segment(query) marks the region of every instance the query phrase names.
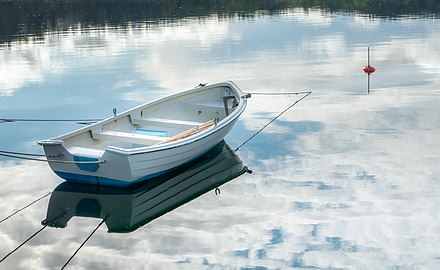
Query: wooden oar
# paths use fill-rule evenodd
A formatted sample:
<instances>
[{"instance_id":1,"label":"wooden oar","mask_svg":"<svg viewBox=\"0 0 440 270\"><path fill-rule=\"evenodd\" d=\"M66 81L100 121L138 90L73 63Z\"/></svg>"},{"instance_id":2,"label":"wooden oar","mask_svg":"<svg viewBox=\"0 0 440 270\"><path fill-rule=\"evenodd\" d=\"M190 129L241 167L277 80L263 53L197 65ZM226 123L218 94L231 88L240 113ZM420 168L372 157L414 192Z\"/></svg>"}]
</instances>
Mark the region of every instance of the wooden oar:
<instances>
[{"instance_id":1,"label":"wooden oar","mask_svg":"<svg viewBox=\"0 0 440 270\"><path fill-rule=\"evenodd\" d=\"M186 138L193 135L203 131L207 129L215 124L215 120L213 119L212 119L198 126L191 128L172 137L162 142L156 143L158 144L162 144L175 141Z\"/></svg>"}]
</instances>

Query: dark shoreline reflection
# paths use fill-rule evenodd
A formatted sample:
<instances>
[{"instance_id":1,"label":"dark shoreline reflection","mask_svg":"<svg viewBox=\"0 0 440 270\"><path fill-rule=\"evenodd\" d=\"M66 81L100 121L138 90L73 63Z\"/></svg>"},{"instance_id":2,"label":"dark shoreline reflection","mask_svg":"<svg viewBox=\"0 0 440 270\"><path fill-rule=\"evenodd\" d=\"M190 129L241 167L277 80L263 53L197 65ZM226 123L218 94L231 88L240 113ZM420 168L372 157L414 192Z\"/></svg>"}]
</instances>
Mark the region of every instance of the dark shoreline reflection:
<instances>
[{"instance_id":1,"label":"dark shoreline reflection","mask_svg":"<svg viewBox=\"0 0 440 270\"><path fill-rule=\"evenodd\" d=\"M46 219L42 221L43 225L61 228L66 227L69 220L74 216L82 217L107 218L105 222L109 232L120 233L131 232L174 209L192 200L249 171L236 154L223 140L210 151L193 162L167 174L149 180L142 184L126 189L93 185L89 185L64 182L56 187L51 196L47 211Z\"/></svg>"},{"instance_id":2,"label":"dark shoreline reflection","mask_svg":"<svg viewBox=\"0 0 440 270\"><path fill-rule=\"evenodd\" d=\"M404 3L400 1L379 1L373 0L352 2L348 0L338 1L323 0L319 1L283 0L239 0L235 1L217 0L208 0L204 1L196 0L175 1L169 0L156 1L152 0L126 0L122 1L98 0L75 0L71 1L51 0L46 1L34 0L0 0L0 43L5 43L17 40L37 39L49 31L62 31L74 26L89 27L117 26L122 28L132 22L155 23L165 21L173 21L189 17L204 17L216 14L219 18L235 16L246 18L256 16L260 11L271 14L280 13L291 8L320 8L330 13L335 12L361 13L368 16L392 18L414 15L418 17L438 17L440 10L440 4L435 1L427 1L409 0Z\"/></svg>"}]
</instances>

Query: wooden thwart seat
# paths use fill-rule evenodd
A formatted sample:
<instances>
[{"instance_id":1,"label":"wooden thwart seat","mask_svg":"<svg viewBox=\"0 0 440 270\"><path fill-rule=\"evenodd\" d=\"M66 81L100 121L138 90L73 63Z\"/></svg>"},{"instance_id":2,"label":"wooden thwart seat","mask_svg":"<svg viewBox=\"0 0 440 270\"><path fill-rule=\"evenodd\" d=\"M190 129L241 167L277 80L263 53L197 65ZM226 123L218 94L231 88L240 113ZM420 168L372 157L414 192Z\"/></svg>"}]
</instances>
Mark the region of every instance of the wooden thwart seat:
<instances>
[{"instance_id":1,"label":"wooden thwart seat","mask_svg":"<svg viewBox=\"0 0 440 270\"><path fill-rule=\"evenodd\" d=\"M93 138L96 139L100 140L119 141L136 144L147 145L151 145L159 143L169 139L169 137L154 136L124 132L114 131L103 131L99 132L94 132L93 134Z\"/></svg>"},{"instance_id":2,"label":"wooden thwart seat","mask_svg":"<svg viewBox=\"0 0 440 270\"><path fill-rule=\"evenodd\" d=\"M198 126L203 124L202 122L198 122L183 120L172 119L162 118L132 118L132 120L131 120L134 125L145 126L151 125L158 124L161 126L168 127L183 127L185 128Z\"/></svg>"}]
</instances>

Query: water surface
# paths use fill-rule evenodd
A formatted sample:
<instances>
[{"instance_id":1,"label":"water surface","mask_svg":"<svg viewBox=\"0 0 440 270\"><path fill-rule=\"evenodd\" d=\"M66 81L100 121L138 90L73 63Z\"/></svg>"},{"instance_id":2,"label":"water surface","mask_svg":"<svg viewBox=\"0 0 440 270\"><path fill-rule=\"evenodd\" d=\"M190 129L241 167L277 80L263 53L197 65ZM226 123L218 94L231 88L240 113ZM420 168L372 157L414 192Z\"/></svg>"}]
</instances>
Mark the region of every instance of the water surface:
<instances>
[{"instance_id":1,"label":"water surface","mask_svg":"<svg viewBox=\"0 0 440 270\"><path fill-rule=\"evenodd\" d=\"M55 119L98 119L110 116L114 107L121 111L165 95L192 88L200 83L233 80L246 92L278 92L311 90L313 94L294 107L237 152L238 156L255 173L242 175L222 186L220 195L210 192L128 234L107 233L103 225L69 264L70 269L283 269L291 268L320 269L437 269L440 265L440 190L437 184L440 179L440 50L440 24L437 16L429 13L389 16L358 11L290 6L279 10L260 8L243 12L213 11L164 17L160 14L150 20L124 18L116 22L64 22L63 27L43 27L41 32L8 35L0 46L0 118ZM73 217L64 229L47 228L1 264L5 269L59 269L98 224L101 219ZM53 190L62 182L44 163L0 158L1 214L5 216ZM42 153L37 141L73 130L81 126L73 123L15 122L0 124L0 150ZM254 96L249 102L248 108L225 141L234 149L300 96L265 97ZM0 224L1 258L40 228L49 201L47 197ZM371 49L371 63L378 70L371 77L371 94L367 95L367 77L361 70L367 63L367 46Z\"/></svg>"}]
</instances>

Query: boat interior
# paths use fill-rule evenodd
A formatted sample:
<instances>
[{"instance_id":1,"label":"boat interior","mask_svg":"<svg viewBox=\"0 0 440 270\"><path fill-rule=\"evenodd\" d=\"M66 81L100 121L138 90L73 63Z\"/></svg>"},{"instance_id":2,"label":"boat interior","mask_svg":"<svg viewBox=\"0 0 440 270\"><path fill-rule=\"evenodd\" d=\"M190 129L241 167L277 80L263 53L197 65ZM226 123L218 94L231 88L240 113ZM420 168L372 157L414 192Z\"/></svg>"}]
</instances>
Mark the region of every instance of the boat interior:
<instances>
[{"instance_id":1,"label":"boat interior","mask_svg":"<svg viewBox=\"0 0 440 270\"><path fill-rule=\"evenodd\" d=\"M179 140L198 133L215 125L236 109L238 105L238 100L229 87L222 86L202 93L196 93L170 99L165 99L153 104L148 104L143 107L139 107L121 114L96 125L94 125L80 133L62 138L64 142L64 146L73 154L78 155L99 157L103 154L104 148L109 146L126 149L138 148L162 144Z\"/></svg>"}]
</instances>

